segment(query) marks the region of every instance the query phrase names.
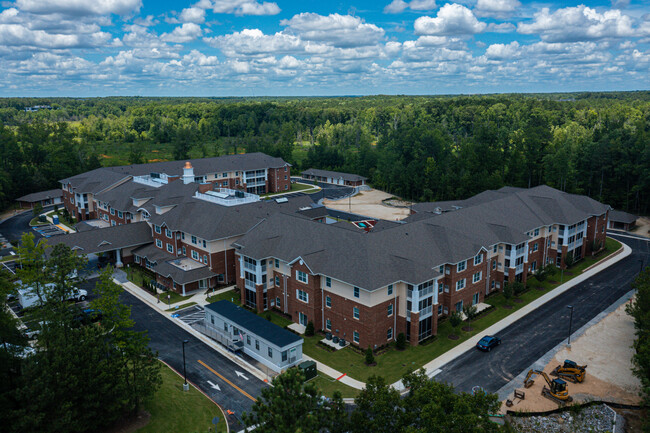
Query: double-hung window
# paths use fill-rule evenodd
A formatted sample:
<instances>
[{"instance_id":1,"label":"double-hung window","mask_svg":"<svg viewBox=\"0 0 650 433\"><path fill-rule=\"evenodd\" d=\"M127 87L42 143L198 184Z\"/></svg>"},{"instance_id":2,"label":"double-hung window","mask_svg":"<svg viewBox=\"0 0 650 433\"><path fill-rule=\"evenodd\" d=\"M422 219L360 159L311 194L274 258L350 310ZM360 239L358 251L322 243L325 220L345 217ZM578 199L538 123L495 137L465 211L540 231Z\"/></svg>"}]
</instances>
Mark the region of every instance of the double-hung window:
<instances>
[{"instance_id":1,"label":"double-hung window","mask_svg":"<svg viewBox=\"0 0 650 433\"><path fill-rule=\"evenodd\" d=\"M474 264L475 266L483 262L483 258L482 254L480 254L474 257Z\"/></svg>"},{"instance_id":2,"label":"double-hung window","mask_svg":"<svg viewBox=\"0 0 650 433\"><path fill-rule=\"evenodd\" d=\"M478 272L473 274L473 283L476 283L480 281L482 277L482 271L480 271Z\"/></svg>"},{"instance_id":3,"label":"double-hung window","mask_svg":"<svg viewBox=\"0 0 650 433\"><path fill-rule=\"evenodd\" d=\"M197 260L195 261L200 261L200 257L197 251L193 250L191 252L192 259Z\"/></svg>"},{"instance_id":4,"label":"double-hung window","mask_svg":"<svg viewBox=\"0 0 650 433\"><path fill-rule=\"evenodd\" d=\"M330 287L332 287L331 283L331 279L330 277L326 277L325 279L325 283L326 287L332 288Z\"/></svg>"},{"instance_id":5,"label":"double-hung window","mask_svg":"<svg viewBox=\"0 0 650 433\"><path fill-rule=\"evenodd\" d=\"M172 245L168 243L167 242L166 247L167 251L173 254L174 253L174 249L173 245Z\"/></svg>"},{"instance_id":6,"label":"double-hung window","mask_svg":"<svg viewBox=\"0 0 650 433\"><path fill-rule=\"evenodd\" d=\"M156 239L156 246L159 248L163 248L163 244L161 240L160 239Z\"/></svg>"},{"instance_id":7,"label":"double-hung window","mask_svg":"<svg viewBox=\"0 0 650 433\"><path fill-rule=\"evenodd\" d=\"M353 334L353 341L358 344L360 340L359 337L359 333L356 331L354 331Z\"/></svg>"},{"instance_id":8,"label":"double-hung window","mask_svg":"<svg viewBox=\"0 0 650 433\"><path fill-rule=\"evenodd\" d=\"M326 307L331 307L331 298L330 296L326 296Z\"/></svg>"},{"instance_id":9,"label":"double-hung window","mask_svg":"<svg viewBox=\"0 0 650 433\"><path fill-rule=\"evenodd\" d=\"M191 243L193 244L197 244L197 237L193 235L191 237Z\"/></svg>"},{"instance_id":10,"label":"double-hung window","mask_svg":"<svg viewBox=\"0 0 650 433\"><path fill-rule=\"evenodd\" d=\"M354 287L353 292L355 298L359 298L360 296L360 289L358 287Z\"/></svg>"},{"instance_id":11,"label":"double-hung window","mask_svg":"<svg viewBox=\"0 0 650 433\"><path fill-rule=\"evenodd\" d=\"M391 284L389 285L388 286L388 294L389 296L393 294L393 285Z\"/></svg>"},{"instance_id":12,"label":"double-hung window","mask_svg":"<svg viewBox=\"0 0 650 433\"><path fill-rule=\"evenodd\" d=\"M465 270L466 268L467 262L466 260L457 264L457 272L461 272Z\"/></svg>"},{"instance_id":13,"label":"double-hung window","mask_svg":"<svg viewBox=\"0 0 650 433\"><path fill-rule=\"evenodd\" d=\"M360 318L360 314L359 309L358 307L354 307L353 310L353 316L355 319L359 319Z\"/></svg>"},{"instance_id":14,"label":"double-hung window","mask_svg":"<svg viewBox=\"0 0 650 433\"><path fill-rule=\"evenodd\" d=\"M156 225L154 225L154 229L157 234L160 234L161 232L161 227Z\"/></svg>"},{"instance_id":15,"label":"double-hung window","mask_svg":"<svg viewBox=\"0 0 650 433\"><path fill-rule=\"evenodd\" d=\"M306 273L299 270L296 271L296 276L297 280L305 284L309 283L308 282L308 277Z\"/></svg>"},{"instance_id":16,"label":"double-hung window","mask_svg":"<svg viewBox=\"0 0 650 433\"><path fill-rule=\"evenodd\" d=\"M466 281L465 279L460 279L462 280L458 280L456 284L456 291L463 289L465 287Z\"/></svg>"},{"instance_id":17,"label":"double-hung window","mask_svg":"<svg viewBox=\"0 0 650 433\"><path fill-rule=\"evenodd\" d=\"M165 230L165 234L168 238L172 238L172 234L171 229L170 231L167 227Z\"/></svg>"},{"instance_id":18,"label":"double-hung window","mask_svg":"<svg viewBox=\"0 0 650 433\"><path fill-rule=\"evenodd\" d=\"M387 308L387 316L392 316L393 312L393 304L389 304Z\"/></svg>"},{"instance_id":19,"label":"double-hung window","mask_svg":"<svg viewBox=\"0 0 650 433\"><path fill-rule=\"evenodd\" d=\"M532 251L534 252L538 251L538 243L534 243L536 244L533 244Z\"/></svg>"},{"instance_id":20,"label":"double-hung window","mask_svg":"<svg viewBox=\"0 0 650 433\"><path fill-rule=\"evenodd\" d=\"M299 300L306 303L310 302L308 300L308 298L309 296L307 292L303 291L304 290L297 289L297 293L296 295Z\"/></svg>"}]
</instances>

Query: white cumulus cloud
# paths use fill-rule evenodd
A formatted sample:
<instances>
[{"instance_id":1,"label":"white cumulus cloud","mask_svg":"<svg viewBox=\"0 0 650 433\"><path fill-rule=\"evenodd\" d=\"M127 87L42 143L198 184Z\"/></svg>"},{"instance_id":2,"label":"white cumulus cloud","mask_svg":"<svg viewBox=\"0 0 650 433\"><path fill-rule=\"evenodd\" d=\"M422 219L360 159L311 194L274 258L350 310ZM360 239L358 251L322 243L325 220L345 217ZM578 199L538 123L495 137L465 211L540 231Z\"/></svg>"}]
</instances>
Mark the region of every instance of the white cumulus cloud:
<instances>
[{"instance_id":1,"label":"white cumulus cloud","mask_svg":"<svg viewBox=\"0 0 650 433\"><path fill-rule=\"evenodd\" d=\"M189 42L193 40L202 35L202 30L200 26L196 24L192 23L185 23L180 26L176 27L171 33L165 33L161 35L160 39L166 42L178 43L182 43Z\"/></svg>"},{"instance_id":2,"label":"white cumulus cloud","mask_svg":"<svg viewBox=\"0 0 650 433\"><path fill-rule=\"evenodd\" d=\"M87 15L107 15L111 14L126 15L139 10L142 5L141 0L17 0L16 5L20 10L40 14L48 14L57 13L80 16Z\"/></svg>"},{"instance_id":3,"label":"white cumulus cloud","mask_svg":"<svg viewBox=\"0 0 650 433\"><path fill-rule=\"evenodd\" d=\"M478 0L474 10L477 16L486 17L504 18L514 14L517 9L522 5L518 0Z\"/></svg>"},{"instance_id":4,"label":"white cumulus cloud","mask_svg":"<svg viewBox=\"0 0 650 433\"><path fill-rule=\"evenodd\" d=\"M462 5L453 3L444 5L438 12L436 17L423 16L415 20L414 27L417 34L432 35L466 35L480 33L486 30L487 24L478 20L471 10Z\"/></svg>"},{"instance_id":5,"label":"white cumulus cloud","mask_svg":"<svg viewBox=\"0 0 650 433\"><path fill-rule=\"evenodd\" d=\"M301 13L288 20L282 20L280 24L286 26L289 31L299 35L304 40L328 43L336 47L355 47L371 45L375 44L384 37L385 31L374 24L365 23L361 18L349 15L341 15L337 13L325 16L314 13Z\"/></svg>"},{"instance_id":6,"label":"white cumulus cloud","mask_svg":"<svg viewBox=\"0 0 650 433\"><path fill-rule=\"evenodd\" d=\"M404 10L408 8L415 11L425 11L432 10L436 8L436 0L413 0L407 3L403 0L393 0L391 3L384 7L384 13L388 13L395 14L403 12Z\"/></svg>"},{"instance_id":7,"label":"white cumulus cloud","mask_svg":"<svg viewBox=\"0 0 650 433\"><path fill-rule=\"evenodd\" d=\"M267 15L277 15L281 10L277 3L271 2L252 0L201 0L193 6L195 7L205 9L212 9L213 13L229 14L233 14L241 16L246 15L254 15L258 16Z\"/></svg>"}]
</instances>

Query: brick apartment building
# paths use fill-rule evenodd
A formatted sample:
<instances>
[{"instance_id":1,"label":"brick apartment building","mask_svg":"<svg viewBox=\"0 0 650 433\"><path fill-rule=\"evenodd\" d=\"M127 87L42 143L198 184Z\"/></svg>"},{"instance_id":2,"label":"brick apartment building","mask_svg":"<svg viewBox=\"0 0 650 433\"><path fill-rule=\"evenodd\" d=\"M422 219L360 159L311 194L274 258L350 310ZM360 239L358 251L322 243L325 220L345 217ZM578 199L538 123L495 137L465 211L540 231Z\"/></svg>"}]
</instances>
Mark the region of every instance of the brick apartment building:
<instances>
[{"instance_id":1,"label":"brick apartment building","mask_svg":"<svg viewBox=\"0 0 650 433\"><path fill-rule=\"evenodd\" d=\"M259 311L275 309L291 316L294 321L305 325L311 320L317 329L325 330L362 347L379 346L394 340L402 331L413 345L437 333L438 317L483 301L488 294L501 290L508 281L523 281L547 263L565 268L565 259L569 254L578 259L604 246L609 207L587 197L567 194L546 186L530 189L507 188L485 192L466 200L452 202L424 203L413 207L414 214L403 223L380 222L369 232L358 230L345 223L328 225L315 223L295 214L276 213L263 221L234 243L236 250L236 277L243 304Z\"/></svg>"},{"instance_id":2,"label":"brick apartment building","mask_svg":"<svg viewBox=\"0 0 650 433\"><path fill-rule=\"evenodd\" d=\"M307 180L333 184L357 187L365 185L367 178L356 174L323 170L311 168L301 173L302 177Z\"/></svg>"},{"instance_id":3,"label":"brick apartment building","mask_svg":"<svg viewBox=\"0 0 650 433\"><path fill-rule=\"evenodd\" d=\"M151 186L156 183L168 183L182 178L185 183L209 184L213 187L232 189L258 195L268 193L290 190L291 165L280 158L272 157L262 153L251 153L182 161L171 161L112 167L103 167L62 180L63 203L68 211L79 220L95 219L100 216L96 196L103 194L105 199L100 201L109 206L103 209L109 212L109 220L119 224L129 223L134 220L135 215L127 209L129 201L116 194L109 194L113 189L134 179L140 179L142 184ZM112 200L116 206L111 205ZM118 217L119 212L123 217Z\"/></svg>"}]
</instances>

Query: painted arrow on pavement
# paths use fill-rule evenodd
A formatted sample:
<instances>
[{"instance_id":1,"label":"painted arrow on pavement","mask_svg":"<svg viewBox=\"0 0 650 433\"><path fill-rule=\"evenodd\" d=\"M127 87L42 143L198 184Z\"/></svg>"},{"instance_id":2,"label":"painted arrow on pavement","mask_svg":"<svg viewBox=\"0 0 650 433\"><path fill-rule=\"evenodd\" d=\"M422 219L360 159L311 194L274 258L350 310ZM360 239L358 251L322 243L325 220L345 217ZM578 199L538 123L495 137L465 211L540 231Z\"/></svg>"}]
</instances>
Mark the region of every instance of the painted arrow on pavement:
<instances>
[{"instance_id":1,"label":"painted arrow on pavement","mask_svg":"<svg viewBox=\"0 0 650 433\"><path fill-rule=\"evenodd\" d=\"M240 377L241 377L246 380L250 380L244 375L245 374L239 371L236 371L237 376Z\"/></svg>"},{"instance_id":2,"label":"painted arrow on pavement","mask_svg":"<svg viewBox=\"0 0 650 433\"><path fill-rule=\"evenodd\" d=\"M214 389L218 391L220 391L220 388L218 384L215 384L208 380L208 384Z\"/></svg>"}]
</instances>

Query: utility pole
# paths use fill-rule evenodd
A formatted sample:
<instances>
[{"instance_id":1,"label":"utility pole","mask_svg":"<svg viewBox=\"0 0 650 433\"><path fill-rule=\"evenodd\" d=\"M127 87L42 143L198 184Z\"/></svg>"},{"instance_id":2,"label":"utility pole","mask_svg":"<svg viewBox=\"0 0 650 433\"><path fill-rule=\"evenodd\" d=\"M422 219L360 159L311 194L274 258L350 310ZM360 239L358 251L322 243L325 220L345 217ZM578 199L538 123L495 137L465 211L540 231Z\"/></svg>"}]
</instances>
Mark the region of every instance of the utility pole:
<instances>
[{"instance_id":1,"label":"utility pole","mask_svg":"<svg viewBox=\"0 0 650 433\"><path fill-rule=\"evenodd\" d=\"M569 328L568 335L568 343L567 345L570 349L571 345L570 341L571 337L572 319L573 312L573 308L575 308L571 305L568 305L567 308L569 308L570 312Z\"/></svg>"}]
</instances>

